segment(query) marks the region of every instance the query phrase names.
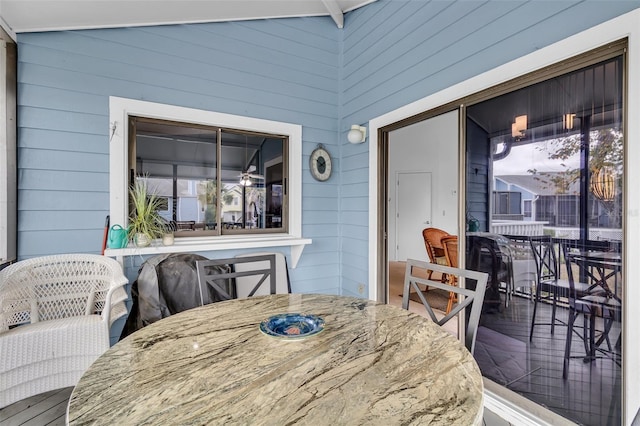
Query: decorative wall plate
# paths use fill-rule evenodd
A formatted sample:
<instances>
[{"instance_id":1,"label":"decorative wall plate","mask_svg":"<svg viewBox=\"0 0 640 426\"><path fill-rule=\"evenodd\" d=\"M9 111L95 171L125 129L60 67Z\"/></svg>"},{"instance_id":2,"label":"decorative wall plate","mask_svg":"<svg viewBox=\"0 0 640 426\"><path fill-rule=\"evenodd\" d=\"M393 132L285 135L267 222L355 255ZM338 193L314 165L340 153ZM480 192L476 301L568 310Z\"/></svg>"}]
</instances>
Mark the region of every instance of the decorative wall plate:
<instances>
[{"instance_id":1,"label":"decorative wall plate","mask_svg":"<svg viewBox=\"0 0 640 426\"><path fill-rule=\"evenodd\" d=\"M299 339L311 336L320 333L324 328L325 322L321 317L314 315L308 315L297 313L286 313L272 316L264 320L260 324L260 331L269 336L274 337L288 339Z\"/></svg>"}]
</instances>

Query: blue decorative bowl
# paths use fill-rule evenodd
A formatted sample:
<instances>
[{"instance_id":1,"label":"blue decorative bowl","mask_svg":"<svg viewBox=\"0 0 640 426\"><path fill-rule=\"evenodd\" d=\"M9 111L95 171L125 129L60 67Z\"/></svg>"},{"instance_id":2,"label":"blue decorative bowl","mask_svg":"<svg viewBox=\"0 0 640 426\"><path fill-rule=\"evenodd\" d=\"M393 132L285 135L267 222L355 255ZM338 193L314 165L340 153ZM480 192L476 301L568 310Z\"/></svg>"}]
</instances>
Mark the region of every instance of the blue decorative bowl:
<instances>
[{"instance_id":1,"label":"blue decorative bowl","mask_svg":"<svg viewBox=\"0 0 640 426\"><path fill-rule=\"evenodd\" d=\"M325 322L321 317L314 315L308 315L297 313L286 313L272 316L264 320L260 324L260 331L269 336L274 337L288 339L299 339L308 337L320 333L324 328Z\"/></svg>"}]
</instances>

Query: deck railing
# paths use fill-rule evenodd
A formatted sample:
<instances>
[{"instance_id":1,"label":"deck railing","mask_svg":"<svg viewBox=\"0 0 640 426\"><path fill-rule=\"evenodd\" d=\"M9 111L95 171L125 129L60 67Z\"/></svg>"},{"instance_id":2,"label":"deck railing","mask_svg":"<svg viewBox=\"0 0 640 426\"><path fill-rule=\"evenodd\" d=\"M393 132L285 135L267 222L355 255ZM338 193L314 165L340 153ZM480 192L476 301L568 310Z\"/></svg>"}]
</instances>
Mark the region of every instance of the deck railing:
<instances>
[{"instance_id":1,"label":"deck railing","mask_svg":"<svg viewBox=\"0 0 640 426\"><path fill-rule=\"evenodd\" d=\"M500 220L494 220L491 224L491 232L493 233L505 235L516 235L527 236L544 235L544 226L549 222L541 221L522 221Z\"/></svg>"},{"instance_id":2,"label":"deck railing","mask_svg":"<svg viewBox=\"0 0 640 426\"><path fill-rule=\"evenodd\" d=\"M550 235L555 238L572 239L576 239L580 238L580 228L576 227L551 227L547 226L548 222L544 221L528 221L506 220L493 220L491 224L491 233L506 235L535 236L538 235ZM618 228L600 228L590 227L588 240L593 240L622 241L622 229Z\"/></svg>"}]
</instances>

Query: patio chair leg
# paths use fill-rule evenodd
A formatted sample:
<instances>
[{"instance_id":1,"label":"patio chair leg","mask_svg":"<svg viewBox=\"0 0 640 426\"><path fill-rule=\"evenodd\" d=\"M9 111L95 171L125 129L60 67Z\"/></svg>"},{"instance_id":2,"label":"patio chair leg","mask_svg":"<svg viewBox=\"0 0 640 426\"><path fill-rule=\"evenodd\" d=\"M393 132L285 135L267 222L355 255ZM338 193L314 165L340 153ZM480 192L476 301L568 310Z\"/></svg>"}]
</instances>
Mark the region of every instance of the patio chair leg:
<instances>
[{"instance_id":1,"label":"patio chair leg","mask_svg":"<svg viewBox=\"0 0 640 426\"><path fill-rule=\"evenodd\" d=\"M555 325L556 321L556 317L557 297L557 289L553 289L553 301L552 310L551 331L551 335L555 334L554 333Z\"/></svg>"},{"instance_id":2,"label":"patio chair leg","mask_svg":"<svg viewBox=\"0 0 640 426\"><path fill-rule=\"evenodd\" d=\"M607 345L608 351L612 352L612 347L611 342L609 337L609 333L611 329L613 323L613 319L608 318L604 318L604 328L602 333L599 338L595 343L596 347L598 347L603 343L601 342L606 341Z\"/></svg>"},{"instance_id":3,"label":"patio chair leg","mask_svg":"<svg viewBox=\"0 0 640 426\"><path fill-rule=\"evenodd\" d=\"M563 379L566 379L568 375L569 363L570 356L571 350L571 344L573 333L573 327L575 319L575 315L573 311L570 310L569 315L567 326L567 335L566 339L564 359L563 370Z\"/></svg>"},{"instance_id":4,"label":"patio chair leg","mask_svg":"<svg viewBox=\"0 0 640 426\"><path fill-rule=\"evenodd\" d=\"M586 314L583 314L583 339L585 350L586 355L585 362L588 362L591 357L591 349L589 343L591 337L591 333L595 327L595 317L591 316L587 318ZM593 327L590 326L593 325Z\"/></svg>"},{"instance_id":5,"label":"patio chair leg","mask_svg":"<svg viewBox=\"0 0 640 426\"><path fill-rule=\"evenodd\" d=\"M530 331L530 341L532 341L533 334L535 325L536 313L540 297L540 287L536 285L536 292L534 300L534 305L531 324Z\"/></svg>"}]
</instances>

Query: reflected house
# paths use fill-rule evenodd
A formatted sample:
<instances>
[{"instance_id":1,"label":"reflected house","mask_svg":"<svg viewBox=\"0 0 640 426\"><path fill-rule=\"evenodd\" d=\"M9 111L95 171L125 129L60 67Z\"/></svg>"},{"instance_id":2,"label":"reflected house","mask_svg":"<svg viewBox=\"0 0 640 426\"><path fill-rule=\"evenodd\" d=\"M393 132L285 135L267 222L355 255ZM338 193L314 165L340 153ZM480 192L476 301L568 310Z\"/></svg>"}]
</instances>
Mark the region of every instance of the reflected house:
<instances>
[{"instance_id":1,"label":"reflected house","mask_svg":"<svg viewBox=\"0 0 640 426\"><path fill-rule=\"evenodd\" d=\"M242 205L241 201L243 196L241 186L235 185L228 185L228 189L225 196L223 196L223 200L221 204L223 222L229 222L234 223L242 220Z\"/></svg>"},{"instance_id":2,"label":"reflected house","mask_svg":"<svg viewBox=\"0 0 640 426\"><path fill-rule=\"evenodd\" d=\"M493 203L492 220L518 220L531 221L535 216L533 202L536 198L536 193L527 186L517 182L523 176L519 175L511 176L495 176L493 186Z\"/></svg>"},{"instance_id":3,"label":"reflected house","mask_svg":"<svg viewBox=\"0 0 640 426\"><path fill-rule=\"evenodd\" d=\"M168 221L175 220L180 221L193 220L204 216L204 213L197 213L202 210L198 198L197 189L193 182L185 180L178 180L176 183L178 196L174 204L173 191L173 185L171 180L149 178L150 187L154 189L156 194L167 201L163 205L167 208L160 212L161 216ZM173 211L175 211L175 219L173 216Z\"/></svg>"},{"instance_id":4,"label":"reflected house","mask_svg":"<svg viewBox=\"0 0 640 426\"><path fill-rule=\"evenodd\" d=\"M518 175L502 175L494 177L494 202L493 219L524 220L529 220L546 222L546 227L579 227L579 209L580 195L579 180L573 177L570 173L562 172L540 172L536 174ZM592 196L588 201L591 220L590 227L613 227L604 201Z\"/></svg>"},{"instance_id":5,"label":"reflected house","mask_svg":"<svg viewBox=\"0 0 640 426\"><path fill-rule=\"evenodd\" d=\"M517 205L523 210L517 213L522 215L524 220L546 221L548 226L574 227L579 225L578 207L580 194L578 181L573 180L564 172L546 172L537 174L519 175L509 175L495 176L494 193L503 194L496 189L505 187L512 198L519 198L523 201ZM529 217L525 213L528 209ZM516 214L512 210L510 213Z\"/></svg>"},{"instance_id":6,"label":"reflected house","mask_svg":"<svg viewBox=\"0 0 640 426\"><path fill-rule=\"evenodd\" d=\"M208 203L204 197L208 195L203 193L203 189L198 187L199 182L191 180L179 179L176 183L178 196L174 204L172 181L164 179L157 179L149 178L150 185L154 190L156 194L166 200L163 204L167 208L159 213L168 221L174 220L179 221L194 221L199 224L207 221L207 215L206 210ZM223 194L221 203L222 217L223 222L233 223L242 220L242 186L235 185L226 185ZM172 213L175 209L175 218Z\"/></svg>"},{"instance_id":7,"label":"reflected house","mask_svg":"<svg viewBox=\"0 0 640 426\"><path fill-rule=\"evenodd\" d=\"M172 180L149 178L150 184L156 194L164 200L163 205L164 209L160 211L161 216L168 221L174 220L179 222L184 221L191 221L201 225L205 223L215 223L215 215L212 221L207 209L211 208L212 196L201 182L193 180L179 179L176 184L178 197L174 201ZM242 222L243 201L243 187L236 184L225 184L222 193L222 199L220 203L223 223L234 224ZM245 190L247 194L247 212L245 220L248 226L255 226L262 210L262 202L264 189L254 186Z\"/></svg>"}]
</instances>

